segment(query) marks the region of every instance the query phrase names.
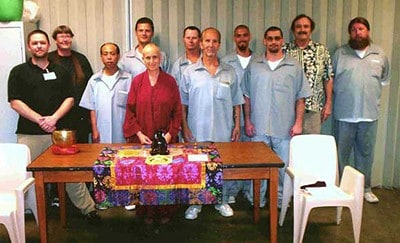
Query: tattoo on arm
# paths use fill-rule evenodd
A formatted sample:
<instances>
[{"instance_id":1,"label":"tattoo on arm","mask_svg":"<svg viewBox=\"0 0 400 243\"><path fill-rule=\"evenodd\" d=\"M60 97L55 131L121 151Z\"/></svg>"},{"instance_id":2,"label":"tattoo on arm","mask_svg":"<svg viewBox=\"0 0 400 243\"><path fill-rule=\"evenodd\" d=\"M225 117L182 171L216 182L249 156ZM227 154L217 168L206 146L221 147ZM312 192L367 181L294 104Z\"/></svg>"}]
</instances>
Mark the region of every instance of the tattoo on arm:
<instances>
[{"instance_id":1,"label":"tattoo on arm","mask_svg":"<svg viewBox=\"0 0 400 243\"><path fill-rule=\"evenodd\" d=\"M237 106L233 106L233 121L235 126L239 127L240 125L240 105L235 105Z\"/></svg>"},{"instance_id":2,"label":"tattoo on arm","mask_svg":"<svg viewBox=\"0 0 400 243\"><path fill-rule=\"evenodd\" d=\"M235 107L233 107L233 120L235 121L238 117L238 115L236 111Z\"/></svg>"}]
</instances>

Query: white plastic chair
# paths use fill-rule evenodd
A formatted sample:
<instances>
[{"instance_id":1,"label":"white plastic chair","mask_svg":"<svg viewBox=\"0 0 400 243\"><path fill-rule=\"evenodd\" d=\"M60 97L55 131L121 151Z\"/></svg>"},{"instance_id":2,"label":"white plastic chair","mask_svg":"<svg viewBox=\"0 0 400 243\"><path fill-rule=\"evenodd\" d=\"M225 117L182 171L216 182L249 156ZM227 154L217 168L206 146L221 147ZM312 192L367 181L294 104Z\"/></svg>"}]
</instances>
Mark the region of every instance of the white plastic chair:
<instances>
[{"instance_id":1,"label":"white plastic chair","mask_svg":"<svg viewBox=\"0 0 400 243\"><path fill-rule=\"evenodd\" d=\"M336 221L338 225L341 220L342 207L349 207L352 216L353 228L355 242L359 242L362 214L364 186L364 175L349 166L345 167L342 179L339 187L337 186L338 178L338 168L336 144L333 136L327 135L300 135L294 137L290 143L290 152L289 165L286 170L282 206L279 223L282 227L291 196L293 195L293 216L294 220L293 239L293 243L302 242L310 210L316 207L338 207ZM311 187L304 190L300 189L301 186L315 183L318 181L324 181L327 187Z\"/></svg>"},{"instance_id":2,"label":"white plastic chair","mask_svg":"<svg viewBox=\"0 0 400 243\"><path fill-rule=\"evenodd\" d=\"M16 195L13 193L5 194L7 193L4 193L0 194L0 223L4 224L9 233L10 239L18 239L17 216L16 214L17 210Z\"/></svg>"},{"instance_id":3,"label":"white plastic chair","mask_svg":"<svg viewBox=\"0 0 400 243\"><path fill-rule=\"evenodd\" d=\"M7 143L0 143L0 216L0 223L3 223L6 227L9 233L10 238L13 243L25 242L25 208L31 210L37 223L37 210L34 181L30 172L27 172L26 167L31 161L29 148L25 144Z\"/></svg>"}]
</instances>

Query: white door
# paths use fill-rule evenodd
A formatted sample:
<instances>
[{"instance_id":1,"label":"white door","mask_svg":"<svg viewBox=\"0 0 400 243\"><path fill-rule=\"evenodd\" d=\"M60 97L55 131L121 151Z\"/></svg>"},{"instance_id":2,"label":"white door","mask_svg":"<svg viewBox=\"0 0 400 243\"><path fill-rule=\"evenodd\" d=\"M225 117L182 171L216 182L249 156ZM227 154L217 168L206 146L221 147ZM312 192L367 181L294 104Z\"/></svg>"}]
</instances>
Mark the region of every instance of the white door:
<instances>
[{"instance_id":1,"label":"white door","mask_svg":"<svg viewBox=\"0 0 400 243\"><path fill-rule=\"evenodd\" d=\"M16 135L15 133L17 125L18 115L15 111L11 109L7 99L8 76L11 69L16 65L25 62L25 53L23 23L19 21L16 22L0 23L0 94L0 142L16 142Z\"/></svg>"}]
</instances>

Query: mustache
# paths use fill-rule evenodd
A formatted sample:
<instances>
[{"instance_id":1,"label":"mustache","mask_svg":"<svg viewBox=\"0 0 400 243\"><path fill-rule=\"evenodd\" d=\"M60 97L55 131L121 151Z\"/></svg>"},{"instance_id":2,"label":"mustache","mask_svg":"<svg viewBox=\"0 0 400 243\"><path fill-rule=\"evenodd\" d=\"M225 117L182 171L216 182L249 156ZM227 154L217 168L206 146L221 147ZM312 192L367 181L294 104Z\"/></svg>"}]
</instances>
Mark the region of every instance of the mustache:
<instances>
[{"instance_id":1,"label":"mustache","mask_svg":"<svg viewBox=\"0 0 400 243\"><path fill-rule=\"evenodd\" d=\"M299 34L306 34L308 33L304 31L300 31L300 32L297 33Z\"/></svg>"}]
</instances>

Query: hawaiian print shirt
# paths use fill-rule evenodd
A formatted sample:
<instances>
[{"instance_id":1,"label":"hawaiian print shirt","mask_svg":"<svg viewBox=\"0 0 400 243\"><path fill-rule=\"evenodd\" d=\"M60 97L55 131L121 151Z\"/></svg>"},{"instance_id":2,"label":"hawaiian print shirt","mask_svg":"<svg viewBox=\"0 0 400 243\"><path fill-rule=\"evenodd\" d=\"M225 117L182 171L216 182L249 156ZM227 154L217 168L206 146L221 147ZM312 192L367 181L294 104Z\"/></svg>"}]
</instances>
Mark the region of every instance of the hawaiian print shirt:
<instances>
[{"instance_id":1,"label":"hawaiian print shirt","mask_svg":"<svg viewBox=\"0 0 400 243\"><path fill-rule=\"evenodd\" d=\"M299 48L294 41L286 44L282 47L283 51L287 53L299 61L303 68L306 77L312 90L313 95L307 98L306 97L305 109L313 111L321 111L323 107L324 103L324 81L326 81L333 77L333 72L332 63L329 51L324 45L310 40L307 47L304 49Z\"/></svg>"}]
</instances>

